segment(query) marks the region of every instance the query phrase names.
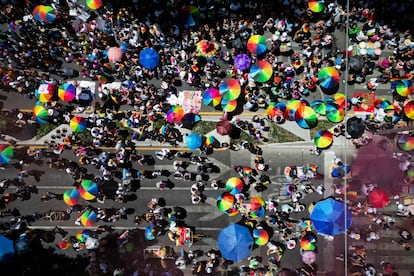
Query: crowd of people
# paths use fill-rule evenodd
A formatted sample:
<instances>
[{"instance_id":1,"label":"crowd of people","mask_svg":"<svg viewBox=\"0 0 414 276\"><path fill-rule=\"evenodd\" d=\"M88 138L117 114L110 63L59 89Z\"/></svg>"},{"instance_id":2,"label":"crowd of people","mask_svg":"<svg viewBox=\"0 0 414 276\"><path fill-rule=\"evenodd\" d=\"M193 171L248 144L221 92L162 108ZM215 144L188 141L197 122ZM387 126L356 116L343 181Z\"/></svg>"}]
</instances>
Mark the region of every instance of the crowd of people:
<instances>
[{"instance_id":1,"label":"crowd of people","mask_svg":"<svg viewBox=\"0 0 414 276\"><path fill-rule=\"evenodd\" d=\"M97 99L75 106L55 100L44 104L49 114L48 123L57 125L70 122L72 111L90 110L87 123L92 137L90 143L85 143L76 133L62 135L65 139L49 141L50 151L26 151L18 161L21 169L17 178L3 183L2 189L13 183L18 189L2 197L2 215L10 201L17 199L28 200L37 190L34 185L25 185L25 179L32 175L38 183L42 173L25 169L33 162L42 158L53 168L63 171L72 176L74 187L79 187L84 179L91 179L100 187L96 201L102 204L109 199L124 204L134 189L134 180L156 179L159 190L173 189L174 185L170 178L183 179L192 184L189 195L193 205L201 204L205 201L204 188L210 186L216 190L223 188L222 180L209 178L209 174L218 170L204 155L178 153L165 149L156 153L157 159L169 158L174 164L174 171L148 171L141 167L157 161L136 151L136 141L151 140L176 146L185 138L178 125L172 125L163 131L153 128L154 122L159 119L170 109L169 99L177 96L182 83L199 90L216 87L227 77L237 78L243 89L243 109L254 112L267 107L269 103L292 99L304 99L316 90L318 84L317 75L321 67L329 65L341 71L346 71L346 49L340 49L335 43L334 32L345 32L349 23L350 43L355 46L362 42L379 42L381 49L392 49L390 56L383 58L373 55L364 55L361 68L350 70L348 83L367 81L367 89L374 92L379 82L387 83L395 79L411 79L414 46L411 31L388 19L395 19L379 7L387 1L363 2L352 1L349 11L339 2L327 3L323 12L312 12L305 1L272 1L260 3L253 1L137 1L132 1L126 5L120 1L107 1L96 11L74 1L53 0L49 3L57 10L55 19L51 23L39 22L32 14L35 0L23 4L16 0L0 11L0 21L7 24L7 29L0 33L0 75L0 89L18 93L29 99L36 98L35 91L41 83L60 85L73 78L96 81L99 85ZM175 243L180 229L186 227L184 210L165 208L159 197L148 202L148 209L133 218L137 226L146 223L149 234L124 232L116 235L116 242L98 238L103 233L115 233L110 227L98 227L94 232L95 243L88 243L89 264L86 269L89 275L112 275L150 273L155 267L142 267L137 258L128 263L113 258L106 246L111 243L124 256L128 255L127 244L142 234L147 242L165 234ZM291 213L306 211L306 207L299 201L307 194L324 191L320 184L291 183L288 200L290 208L282 210L275 198L267 204L269 215L255 226L274 230L279 236L268 243L268 263L260 256L250 256L248 265L239 268L240 273L275 273L281 269L280 264L283 252L305 233L298 226L301 222L290 217ZM255 82L246 70L241 70L233 65L236 54L247 53L246 43L254 33L269 36L269 47L263 56L273 67L272 79L264 83ZM226 269L232 262L223 258L216 248L206 252L175 254L173 269L183 264L194 264L193 274L211 275L220 269ZM245 150L255 157L257 175L247 175L238 167L234 168L247 184L258 192L265 191L271 180L259 145L245 141L236 145L219 145L230 149ZM402 97L394 93L393 111L378 108L369 122L373 129L393 127L399 123L407 127L407 122L396 115L412 97ZM95 211L102 222L116 222L121 219L129 219L129 210L123 207L117 209L107 208L80 206L69 208L68 213ZM267 120L256 116L250 121L233 120L233 125L241 129L258 141L266 143ZM57 233L78 252L87 246L68 235L60 228L38 234L39 239L49 243L54 241L53 235ZM10 127L21 129L37 122L33 115L10 109L3 115L14 119ZM152 69L145 68L139 61L139 53L146 48L154 48L160 56L160 62ZM213 56L201 56L196 45L201 40L215 41L219 47ZM108 58L107 49L113 46L123 49L122 57L113 63ZM392 219L370 213L384 230L392 226ZM17 210L10 213L19 227L14 234L22 234L26 229ZM74 154L79 158L78 162L62 158L61 153L76 146ZM359 147L372 142L370 135L365 135L351 141ZM112 81L122 81L121 89L102 89L104 84ZM129 132L115 123L124 120L140 131ZM378 232L374 230L362 235L367 242L379 238ZM188 21L188 7L196 7L198 11L192 22ZM409 251L408 232L397 244ZM302 275L312 275L317 269L309 265L301 269ZM114 182L117 186L113 194L100 188ZM249 198L249 194L239 193L236 198L239 205ZM350 103L355 106L362 106L365 102L356 96ZM90 164L102 174L91 176L87 169ZM407 8L408 3L391 3L396 10ZM240 224L252 220L248 212L244 212ZM62 195L50 193L44 200L52 198L62 199ZM99 149L104 146L114 147L115 152L106 152ZM283 123L283 118L266 118L277 123ZM382 75L370 78L375 68ZM353 228L353 238L363 234ZM343 124L338 135L347 135ZM31 216L23 219L28 222L39 217ZM292 43L298 44L299 50L292 49ZM258 60L257 56L251 55L252 63ZM287 62L283 62L281 56L289 57ZM313 153L319 155L321 150L316 148Z\"/></svg>"}]
</instances>

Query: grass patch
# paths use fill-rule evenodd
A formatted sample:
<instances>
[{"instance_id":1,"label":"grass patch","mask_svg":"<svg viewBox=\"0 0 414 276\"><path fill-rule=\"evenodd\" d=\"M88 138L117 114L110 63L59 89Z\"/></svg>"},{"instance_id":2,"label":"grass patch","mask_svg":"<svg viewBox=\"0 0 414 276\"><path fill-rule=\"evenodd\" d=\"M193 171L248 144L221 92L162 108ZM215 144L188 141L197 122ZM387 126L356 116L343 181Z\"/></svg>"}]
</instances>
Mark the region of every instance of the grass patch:
<instances>
[{"instance_id":1,"label":"grass patch","mask_svg":"<svg viewBox=\"0 0 414 276\"><path fill-rule=\"evenodd\" d=\"M270 127L269 132L269 143L277 143L294 142L303 141L303 139L302 139L291 132L285 129L274 123L272 123L268 126Z\"/></svg>"},{"instance_id":2,"label":"grass patch","mask_svg":"<svg viewBox=\"0 0 414 276\"><path fill-rule=\"evenodd\" d=\"M192 131L201 135L205 135L210 132L214 130L216 127L217 122L209 121L199 121L194 127Z\"/></svg>"},{"instance_id":3,"label":"grass patch","mask_svg":"<svg viewBox=\"0 0 414 276\"><path fill-rule=\"evenodd\" d=\"M60 125L49 123L45 123L47 124L38 124L38 126L36 130L36 138L38 139L46 135L52 131Z\"/></svg>"},{"instance_id":4,"label":"grass patch","mask_svg":"<svg viewBox=\"0 0 414 276\"><path fill-rule=\"evenodd\" d=\"M255 139L250 135L243 130L241 130L240 135L237 139L233 138L230 139L230 142L234 144L240 144L244 141L246 141L253 144L257 145L261 145L264 143L260 141Z\"/></svg>"},{"instance_id":5,"label":"grass patch","mask_svg":"<svg viewBox=\"0 0 414 276\"><path fill-rule=\"evenodd\" d=\"M316 133L323 130L327 130L331 128L336 125L337 125L337 123L333 123L328 120L320 120L319 118L317 126L314 128L310 129L310 134L311 138L315 137Z\"/></svg>"}]
</instances>

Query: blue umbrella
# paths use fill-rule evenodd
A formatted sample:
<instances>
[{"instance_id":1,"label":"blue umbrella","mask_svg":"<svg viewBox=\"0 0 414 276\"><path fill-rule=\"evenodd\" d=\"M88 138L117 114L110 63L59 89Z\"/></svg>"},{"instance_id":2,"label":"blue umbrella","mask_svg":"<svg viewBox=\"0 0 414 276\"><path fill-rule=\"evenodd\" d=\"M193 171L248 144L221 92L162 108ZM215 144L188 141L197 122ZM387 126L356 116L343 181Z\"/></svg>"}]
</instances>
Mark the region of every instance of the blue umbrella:
<instances>
[{"instance_id":1,"label":"blue umbrella","mask_svg":"<svg viewBox=\"0 0 414 276\"><path fill-rule=\"evenodd\" d=\"M342 178L344 177L350 172L351 168L349 165L340 165L342 166L337 166L332 169L331 173L331 177L338 178Z\"/></svg>"},{"instance_id":2,"label":"blue umbrella","mask_svg":"<svg viewBox=\"0 0 414 276\"><path fill-rule=\"evenodd\" d=\"M139 59L140 64L145 68L151 70L158 66L160 60L160 56L159 55L154 49L150 48L146 48L140 52Z\"/></svg>"},{"instance_id":3,"label":"blue umbrella","mask_svg":"<svg viewBox=\"0 0 414 276\"><path fill-rule=\"evenodd\" d=\"M250 256L254 244L254 240L250 231L248 227L237 224L232 224L221 230L218 237L217 244L224 258L237 262L245 259Z\"/></svg>"},{"instance_id":4,"label":"blue umbrella","mask_svg":"<svg viewBox=\"0 0 414 276\"><path fill-rule=\"evenodd\" d=\"M10 260L15 254L14 242L10 239L5 236L0 234L0 263L2 263Z\"/></svg>"},{"instance_id":5,"label":"blue umbrella","mask_svg":"<svg viewBox=\"0 0 414 276\"><path fill-rule=\"evenodd\" d=\"M186 136L185 141L186 146L191 150L194 150L198 148L202 145L202 136L199 134L195 133L191 133Z\"/></svg>"},{"instance_id":6,"label":"blue umbrella","mask_svg":"<svg viewBox=\"0 0 414 276\"><path fill-rule=\"evenodd\" d=\"M315 230L322 234L332 235L336 235L344 232L351 226L352 220L352 216L350 211L346 205L343 201L339 201L330 197L317 202L315 205L310 216L310 220L311 220L315 228Z\"/></svg>"}]
</instances>

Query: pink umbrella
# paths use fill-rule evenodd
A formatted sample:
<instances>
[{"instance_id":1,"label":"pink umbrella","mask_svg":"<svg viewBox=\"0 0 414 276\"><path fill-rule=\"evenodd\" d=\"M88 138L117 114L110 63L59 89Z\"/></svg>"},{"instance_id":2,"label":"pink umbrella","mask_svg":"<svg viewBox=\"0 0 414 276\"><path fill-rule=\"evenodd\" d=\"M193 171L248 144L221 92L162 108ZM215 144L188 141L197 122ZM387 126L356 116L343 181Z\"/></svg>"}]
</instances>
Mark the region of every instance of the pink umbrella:
<instances>
[{"instance_id":1,"label":"pink umbrella","mask_svg":"<svg viewBox=\"0 0 414 276\"><path fill-rule=\"evenodd\" d=\"M121 48L117 47L110 47L108 50L107 54L109 62L116 62L121 60L122 56L123 53Z\"/></svg>"},{"instance_id":2,"label":"pink umbrella","mask_svg":"<svg viewBox=\"0 0 414 276\"><path fill-rule=\"evenodd\" d=\"M302 262L305 264L309 265L313 264L316 260L316 253L315 251L305 250L307 251L303 251L301 255L302 255Z\"/></svg>"}]
</instances>

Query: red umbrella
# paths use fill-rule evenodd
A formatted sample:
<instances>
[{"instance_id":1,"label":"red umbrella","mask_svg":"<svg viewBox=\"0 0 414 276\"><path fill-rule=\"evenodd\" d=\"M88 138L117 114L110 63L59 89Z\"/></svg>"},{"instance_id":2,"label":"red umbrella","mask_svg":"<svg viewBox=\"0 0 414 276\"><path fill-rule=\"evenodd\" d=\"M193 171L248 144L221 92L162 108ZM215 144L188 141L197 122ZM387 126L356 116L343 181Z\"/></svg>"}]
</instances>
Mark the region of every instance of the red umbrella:
<instances>
[{"instance_id":1,"label":"red umbrella","mask_svg":"<svg viewBox=\"0 0 414 276\"><path fill-rule=\"evenodd\" d=\"M388 203L391 201L387 192L379 188L374 188L368 195L368 202L372 207L377 208L383 208L388 205Z\"/></svg>"}]
</instances>

